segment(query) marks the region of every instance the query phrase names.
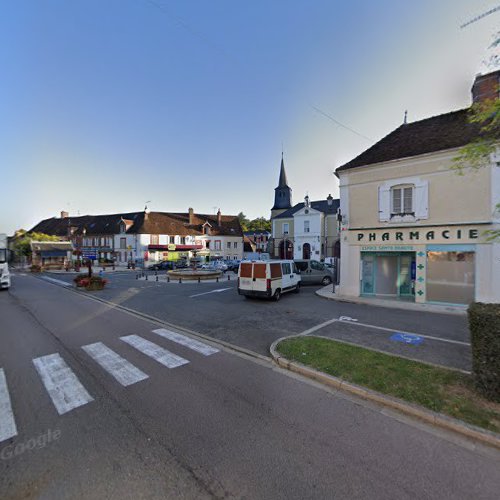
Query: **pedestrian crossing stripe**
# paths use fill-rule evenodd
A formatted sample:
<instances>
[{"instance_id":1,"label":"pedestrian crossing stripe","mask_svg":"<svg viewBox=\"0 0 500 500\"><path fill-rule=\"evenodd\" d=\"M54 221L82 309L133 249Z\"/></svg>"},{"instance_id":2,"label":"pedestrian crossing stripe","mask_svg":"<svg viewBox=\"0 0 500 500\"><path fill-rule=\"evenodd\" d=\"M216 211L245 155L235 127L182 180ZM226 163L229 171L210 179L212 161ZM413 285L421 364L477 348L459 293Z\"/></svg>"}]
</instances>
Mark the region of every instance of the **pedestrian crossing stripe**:
<instances>
[{"instance_id":1,"label":"pedestrian crossing stripe","mask_svg":"<svg viewBox=\"0 0 500 500\"><path fill-rule=\"evenodd\" d=\"M56 409L60 415L64 414L94 400L80 382L77 377L58 353L57 353L33 359L33 363Z\"/></svg>"},{"instance_id":2,"label":"pedestrian crossing stripe","mask_svg":"<svg viewBox=\"0 0 500 500\"><path fill-rule=\"evenodd\" d=\"M152 342L149 341L137 335L130 335L119 338L136 349L160 363L169 368L174 368L189 363L189 361L181 357L176 355Z\"/></svg>"},{"instance_id":3,"label":"pedestrian crossing stripe","mask_svg":"<svg viewBox=\"0 0 500 500\"><path fill-rule=\"evenodd\" d=\"M0 368L0 442L4 441L17 435L17 429L12 408L5 375L4 370Z\"/></svg>"},{"instance_id":4,"label":"pedestrian crossing stripe","mask_svg":"<svg viewBox=\"0 0 500 500\"><path fill-rule=\"evenodd\" d=\"M162 337L172 341L189 348L205 356L208 356L219 352L219 349L217 349L194 339L183 335L182 334L165 329L157 329L152 332Z\"/></svg>"},{"instance_id":5,"label":"pedestrian crossing stripe","mask_svg":"<svg viewBox=\"0 0 500 500\"><path fill-rule=\"evenodd\" d=\"M105 370L117 380L122 386L128 386L148 378L149 376L136 367L128 361L102 343L102 341L81 347L85 352Z\"/></svg>"}]
</instances>

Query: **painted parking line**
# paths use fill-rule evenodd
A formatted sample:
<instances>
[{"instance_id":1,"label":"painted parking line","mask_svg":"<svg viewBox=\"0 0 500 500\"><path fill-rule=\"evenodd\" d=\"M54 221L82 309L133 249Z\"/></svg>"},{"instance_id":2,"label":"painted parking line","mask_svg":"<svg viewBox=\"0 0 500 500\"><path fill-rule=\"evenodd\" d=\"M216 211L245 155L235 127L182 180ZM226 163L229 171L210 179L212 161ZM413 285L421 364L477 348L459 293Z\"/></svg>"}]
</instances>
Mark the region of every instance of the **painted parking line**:
<instances>
[{"instance_id":1,"label":"painted parking line","mask_svg":"<svg viewBox=\"0 0 500 500\"><path fill-rule=\"evenodd\" d=\"M80 382L77 377L58 353L53 354L33 359L33 362L37 371L59 414L61 415L86 404L94 400Z\"/></svg>"},{"instance_id":2,"label":"painted parking line","mask_svg":"<svg viewBox=\"0 0 500 500\"><path fill-rule=\"evenodd\" d=\"M73 285L70 284L72 283L65 282L65 281L54 278L53 278L46 276L42 276L41 279L60 285L68 287Z\"/></svg>"},{"instance_id":3,"label":"painted parking line","mask_svg":"<svg viewBox=\"0 0 500 500\"><path fill-rule=\"evenodd\" d=\"M0 442L4 441L17 435L17 429L12 408L9 394L4 370L0 368Z\"/></svg>"},{"instance_id":4,"label":"painted parking line","mask_svg":"<svg viewBox=\"0 0 500 500\"><path fill-rule=\"evenodd\" d=\"M190 296L190 298L196 297L208 294L215 293L219 293L228 290L232 289L230 288L224 288L222 289L218 289L201 293L193 295Z\"/></svg>"},{"instance_id":5,"label":"painted parking line","mask_svg":"<svg viewBox=\"0 0 500 500\"><path fill-rule=\"evenodd\" d=\"M442 338L418 333L410 332L399 330L392 328L381 327L376 325L367 324L356 322L356 326L360 326L389 332L394 334L396 333L400 334L421 337L427 339L448 343L467 346L471 345L470 343L449 339Z\"/></svg>"},{"instance_id":6,"label":"painted parking line","mask_svg":"<svg viewBox=\"0 0 500 500\"><path fill-rule=\"evenodd\" d=\"M149 376L136 367L131 363L109 348L101 342L98 342L93 344L82 346L82 349L105 370L117 380L122 386L128 386L148 378Z\"/></svg>"},{"instance_id":7,"label":"painted parking line","mask_svg":"<svg viewBox=\"0 0 500 500\"><path fill-rule=\"evenodd\" d=\"M165 329L157 329L152 332L162 337L172 341L189 348L205 356L208 356L219 352L219 349L217 349L194 339L172 331Z\"/></svg>"},{"instance_id":8,"label":"painted parking line","mask_svg":"<svg viewBox=\"0 0 500 500\"><path fill-rule=\"evenodd\" d=\"M174 368L189 363L189 361L181 357L174 354L160 346L141 337L136 335L130 335L119 338L136 349L160 363L169 368Z\"/></svg>"},{"instance_id":9,"label":"painted parking line","mask_svg":"<svg viewBox=\"0 0 500 500\"><path fill-rule=\"evenodd\" d=\"M339 321L339 319L335 318L330 320L326 321L300 333L299 335L304 336L314 332L323 328L331 324Z\"/></svg>"}]
</instances>

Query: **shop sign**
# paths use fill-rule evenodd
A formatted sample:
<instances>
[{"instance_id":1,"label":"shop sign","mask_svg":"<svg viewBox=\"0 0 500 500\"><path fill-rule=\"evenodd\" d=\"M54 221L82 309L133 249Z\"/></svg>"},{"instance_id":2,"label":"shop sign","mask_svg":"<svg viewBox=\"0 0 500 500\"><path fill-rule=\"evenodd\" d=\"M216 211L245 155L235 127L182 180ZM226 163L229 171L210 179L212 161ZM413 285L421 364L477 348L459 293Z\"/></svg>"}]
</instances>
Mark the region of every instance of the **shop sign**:
<instances>
[{"instance_id":1,"label":"shop sign","mask_svg":"<svg viewBox=\"0 0 500 500\"><path fill-rule=\"evenodd\" d=\"M384 252L384 251L388 252L395 251L393 252L415 251L414 246L408 245L372 245L368 246L362 246L360 251L369 251Z\"/></svg>"},{"instance_id":2,"label":"shop sign","mask_svg":"<svg viewBox=\"0 0 500 500\"><path fill-rule=\"evenodd\" d=\"M175 251L176 249L176 245L174 244L169 244L167 248L168 248L168 251Z\"/></svg>"},{"instance_id":3,"label":"shop sign","mask_svg":"<svg viewBox=\"0 0 500 500\"><path fill-rule=\"evenodd\" d=\"M463 228L457 229L438 228L430 230L412 229L401 231L356 232L356 241L361 243L368 242L383 242L392 243L414 241L419 241L428 242L436 240L447 240L451 243L453 241L474 240L479 238L479 230L475 228Z\"/></svg>"}]
</instances>

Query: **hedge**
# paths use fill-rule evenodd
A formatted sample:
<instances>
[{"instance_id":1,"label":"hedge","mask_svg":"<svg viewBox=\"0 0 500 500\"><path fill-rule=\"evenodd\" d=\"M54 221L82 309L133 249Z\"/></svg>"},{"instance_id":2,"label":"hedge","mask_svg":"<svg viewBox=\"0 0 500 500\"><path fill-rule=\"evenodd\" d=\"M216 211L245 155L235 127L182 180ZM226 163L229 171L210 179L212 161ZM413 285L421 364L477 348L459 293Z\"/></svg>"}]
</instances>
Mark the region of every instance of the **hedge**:
<instances>
[{"instance_id":1,"label":"hedge","mask_svg":"<svg viewBox=\"0 0 500 500\"><path fill-rule=\"evenodd\" d=\"M469 327L471 335L471 340L473 363L473 374L476 386L481 393L486 397L491 400L500 402L500 304L472 303L468 309Z\"/></svg>"}]
</instances>

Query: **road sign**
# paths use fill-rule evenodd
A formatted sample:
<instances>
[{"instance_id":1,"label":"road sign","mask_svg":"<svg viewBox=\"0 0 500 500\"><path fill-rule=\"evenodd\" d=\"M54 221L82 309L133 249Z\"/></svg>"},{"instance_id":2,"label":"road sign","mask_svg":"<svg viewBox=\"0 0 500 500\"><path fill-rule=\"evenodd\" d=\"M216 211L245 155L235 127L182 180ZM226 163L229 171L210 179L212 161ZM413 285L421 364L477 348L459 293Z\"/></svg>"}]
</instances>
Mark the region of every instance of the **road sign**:
<instances>
[{"instance_id":1,"label":"road sign","mask_svg":"<svg viewBox=\"0 0 500 500\"><path fill-rule=\"evenodd\" d=\"M418 345L422 343L423 342L423 338L419 336L411 334L401 333L396 332L395 334L390 337L391 340L404 343L407 344L414 345Z\"/></svg>"},{"instance_id":2,"label":"road sign","mask_svg":"<svg viewBox=\"0 0 500 500\"><path fill-rule=\"evenodd\" d=\"M84 259L95 260L97 259L97 250L95 249L82 249L82 256Z\"/></svg>"}]
</instances>

